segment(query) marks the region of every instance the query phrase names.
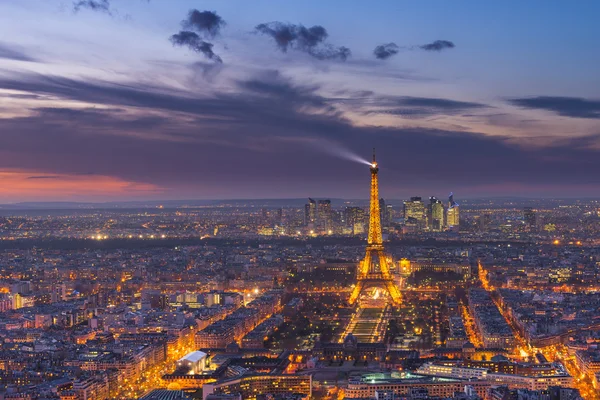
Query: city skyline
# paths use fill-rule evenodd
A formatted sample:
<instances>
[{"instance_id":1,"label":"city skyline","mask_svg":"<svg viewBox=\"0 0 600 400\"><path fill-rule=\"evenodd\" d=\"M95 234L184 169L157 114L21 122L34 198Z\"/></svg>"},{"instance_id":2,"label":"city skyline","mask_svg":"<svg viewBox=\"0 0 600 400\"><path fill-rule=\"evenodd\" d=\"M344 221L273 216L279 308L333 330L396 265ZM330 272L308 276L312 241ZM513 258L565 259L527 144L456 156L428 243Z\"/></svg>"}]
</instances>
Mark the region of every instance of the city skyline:
<instances>
[{"instance_id":1,"label":"city skyline","mask_svg":"<svg viewBox=\"0 0 600 400\"><path fill-rule=\"evenodd\" d=\"M362 1L345 8L342 2L292 4L201 1L164 2L139 0L39 1L5 1L0 4L0 144L0 204L28 201L122 201L200 199L333 198L367 199L365 166L349 159L368 156L375 146L386 177L380 188L383 199L407 199L417 194L444 196L453 191L462 199L500 196L576 198L600 196L598 170L600 166L600 84L595 68L600 58L592 49L600 30L594 19L600 5L591 1L566 6L559 2L499 4L431 2L427 5L380 1L376 7Z\"/></svg>"},{"instance_id":2,"label":"city skyline","mask_svg":"<svg viewBox=\"0 0 600 400\"><path fill-rule=\"evenodd\" d=\"M265 0L0 0L0 400L600 400L600 159L600 54L598 47L600 2L441 0L423 2L343 0L289 2Z\"/></svg>"}]
</instances>

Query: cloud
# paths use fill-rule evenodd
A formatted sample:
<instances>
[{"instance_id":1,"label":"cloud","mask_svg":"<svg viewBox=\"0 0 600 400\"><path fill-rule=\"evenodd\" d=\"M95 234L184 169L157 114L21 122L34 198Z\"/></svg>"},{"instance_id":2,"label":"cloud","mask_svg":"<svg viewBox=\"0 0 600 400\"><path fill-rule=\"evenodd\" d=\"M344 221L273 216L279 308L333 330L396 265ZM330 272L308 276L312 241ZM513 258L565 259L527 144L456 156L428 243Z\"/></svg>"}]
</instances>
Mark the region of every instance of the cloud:
<instances>
[{"instance_id":1,"label":"cloud","mask_svg":"<svg viewBox=\"0 0 600 400\"><path fill-rule=\"evenodd\" d=\"M395 43L391 42L385 44L379 45L375 48L373 52L376 58L383 60L387 59L395 55L399 52L401 47ZM454 43L446 40L437 40L433 42L425 45L403 47L404 49L409 50L417 50L419 49L429 51L441 51L445 49L453 48L455 47Z\"/></svg>"},{"instance_id":2,"label":"cloud","mask_svg":"<svg viewBox=\"0 0 600 400\"><path fill-rule=\"evenodd\" d=\"M261 23L255 27L255 32L271 37L275 42L278 48L285 53L290 49L304 52L320 60L327 60L338 59L344 61L350 56L351 52L348 48L343 46L339 47L324 42L328 37L328 33L324 27L317 25L308 28L300 24L299 25L279 22L271 22L269 23Z\"/></svg>"},{"instance_id":3,"label":"cloud","mask_svg":"<svg viewBox=\"0 0 600 400\"><path fill-rule=\"evenodd\" d=\"M17 99L24 100L34 100L40 99L44 98L41 96L30 94L10 94L2 93L1 95L0 93L0 97Z\"/></svg>"},{"instance_id":4,"label":"cloud","mask_svg":"<svg viewBox=\"0 0 600 400\"><path fill-rule=\"evenodd\" d=\"M214 38L220 35L220 30L227 24L215 11L198 11L196 8L189 11L187 19L181 22L184 29L194 31L208 38Z\"/></svg>"},{"instance_id":5,"label":"cloud","mask_svg":"<svg viewBox=\"0 0 600 400\"><path fill-rule=\"evenodd\" d=\"M380 45L375 48L373 52L376 58L379 59L383 60L388 58L398 53L399 51L399 46L392 42L389 43Z\"/></svg>"},{"instance_id":6,"label":"cloud","mask_svg":"<svg viewBox=\"0 0 600 400\"><path fill-rule=\"evenodd\" d=\"M177 34L173 34L170 38L171 43L175 46L182 46L187 47L191 50L195 52L203 54L206 57L218 63L222 63L222 59L214 53L213 48L213 44L202 40L198 34L194 32L190 31L181 31Z\"/></svg>"},{"instance_id":7,"label":"cloud","mask_svg":"<svg viewBox=\"0 0 600 400\"><path fill-rule=\"evenodd\" d=\"M343 46L337 47L330 45L325 45L320 48L316 48L309 50L309 54L314 57L320 60L337 60L346 61L351 55L351 50L348 48Z\"/></svg>"},{"instance_id":8,"label":"cloud","mask_svg":"<svg viewBox=\"0 0 600 400\"><path fill-rule=\"evenodd\" d=\"M539 109L553 112L559 115L576 118L600 119L600 100L595 100L573 97L547 96L538 96L527 98L514 98L509 100L509 103L519 107L530 109Z\"/></svg>"},{"instance_id":9,"label":"cloud","mask_svg":"<svg viewBox=\"0 0 600 400\"><path fill-rule=\"evenodd\" d=\"M47 175L37 175L31 176L32 171L20 170L0 171L0 180L4 183L0 188L0 200L5 201L49 201L66 200L70 201L77 200L106 200L122 198L122 196L127 196L140 198L150 196L161 192L160 188L148 184L126 181L115 177L77 174Z\"/></svg>"},{"instance_id":10,"label":"cloud","mask_svg":"<svg viewBox=\"0 0 600 400\"><path fill-rule=\"evenodd\" d=\"M33 62L37 61L36 59L27 54L19 48L11 45L0 43L0 59L6 59L20 61L24 61Z\"/></svg>"},{"instance_id":11,"label":"cloud","mask_svg":"<svg viewBox=\"0 0 600 400\"><path fill-rule=\"evenodd\" d=\"M255 29L258 32L272 37L282 52L287 52L288 48L294 46L301 50L307 50L314 47L324 41L328 35L326 30L321 26L315 26L308 28L301 25L287 24L279 22L258 24Z\"/></svg>"},{"instance_id":12,"label":"cloud","mask_svg":"<svg viewBox=\"0 0 600 400\"><path fill-rule=\"evenodd\" d=\"M369 94L362 98L354 98L355 106L358 105L357 111L366 114L389 114L398 115L407 118L422 118L440 115L459 115L466 112L489 107L488 105L480 103L460 101L450 99L421 97L399 96L378 96L375 94Z\"/></svg>"},{"instance_id":13,"label":"cloud","mask_svg":"<svg viewBox=\"0 0 600 400\"><path fill-rule=\"evenodd\" d=\"M202 62L198 61L191 64L190 67L194 75L195 76L191 80L197 82L199 77L205 81L213 81L220 73L223 69L223 64L221 63Z\"/></svg>"},{"instance_id":14,"label":"cloud","mask_svg":"<svg viewBox=\"0 0 600 400\"><path fill-rule=\"evenodd\" d=\"M453 42L445 40L437 40L431 43L419 46L420 49L428 51L441 51L445 49L455 48L455 44Z\"/></svg>"},{"instance_id":15,"label":"cloud","mask_svg":"<svg viewBox=\"0 0 600 400\"><path fill-rule=\"evenodd\" d=\"M200 11L193 9L189 11L187 18L181 24L183 28L180 32L171 36L170 41L175 46L182 46L187 47L193 51L202 54L206 57L218 63L222 63L221 57L215 54L213 50L214 44L203 39L213 39L220 35L221 29L226 23L216 12L210 11Z\"/></svg>"},{"instance_id":16,"label":"cloud","mask_svg":"<svg viewBox=\"0 0 600 400\"><path fill-rule=\"evenodd\" d=\"M73 3L73 11L78 12L82 9L88 9L93 11L102 12L112 15L112 13L109 0L80 0Z\"/></svg>"},{"instance_id":17,"label":"cloud","mask_svg":"<svg viewBox=\"0 0 600 400\"><path fill-rule=\"evenodd\" d=\"M368 172L363 166L334 158L302 143L341 143L351 151L368 156L372 147L376 146L382 167L382 189L387 197L408 195L398 189L404 187L413 192L421 187L452 189L466 195L467 191L493 182L506 195L512 194L510 185L519 185L533 195L538 185L555 188L557 194L571 185L590 185L598 194L600 151L592 145L600 140L598 136L583 139L566 138L540 146L521 146L514 138L448 130L394 127L355 126L335 107L319 85L303 85L272 70L252 78L235 82L230 91L207 95L133 83L121 85L29 74L0 78L0 88L56 97L70 102L66 104L86 103L88 108L36 109L30 115L0 120L0 129L3 145L0 149L0 169L40 171L39 175L74 175L92 171L98 175L115 177L125 182L139 182L169 188L171 195L207 198L302 196L311 195L367 196L368 192ZM365 92L380 107L417 109L420 114L438 112L452 113L465 108L482 108L483 104L436 98L385 97ZM406 165L419 165L406 175ZM447 165L452 165L452 174L447 173Z\"/></svg>"},{"instance_id":18,"label":"cloud","mask_svg":"<svg viewBox=\"0 0 600 400\"><path fill-rule=\"evenodd\" d=\"M31 180L46 179L58 179L61 177L58 175L40 175L36 176L29 176L25 179Z\"/></svg>"}]
</instances>

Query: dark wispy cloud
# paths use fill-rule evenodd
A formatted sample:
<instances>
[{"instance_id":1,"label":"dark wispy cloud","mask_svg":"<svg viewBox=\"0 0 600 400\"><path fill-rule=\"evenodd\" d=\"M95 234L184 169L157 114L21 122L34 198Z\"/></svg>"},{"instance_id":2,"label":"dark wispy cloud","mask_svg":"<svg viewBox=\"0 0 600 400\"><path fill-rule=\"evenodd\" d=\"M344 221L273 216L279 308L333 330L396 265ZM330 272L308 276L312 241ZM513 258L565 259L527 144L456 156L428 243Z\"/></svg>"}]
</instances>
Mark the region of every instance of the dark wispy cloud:
<instances>
[{"instance_id":1,"label":"dark wispy cloud","mask_svg":"<svg viewBox=\"0 0 600 400\"><path fill-rule=\"evenodd\" d=\"M343 46L335 46L325 42L328 37L328 33L324 27L317 25L310 27L306 27L300 24L299 25L279 22L272 22L268 23L261 23L255 27L255 32L271 37L275 42L279 50L286 52L290 49L304 52L320 60L329 60L338 59L344 61L351 55L350 49Z\"/></svg>"},{"instance_id":2,"label":"dark wispy cloud","mask_svg":"<svg viewBox=\"0 0 600 400\"><path fill-rule=\"evenodd\" d=\"M398 53L399 51L399 46L392 42L389 43L380 45L379 45L375 48L373 52L376 58L384 60Z\"/></svg>"},{"instance_id":3,"label":"dark wispy cloud","mask_svg":"<svg viewBox=\"0 0 600 400\"><path fill-rule=\"evenodd\" d=\"M380 96L373 93L367 93L363 96L352 96L352 98L339 100L342 103L349 104L355 111L366 114L391 114L401 116L405 118L423 118L441 115L458 115L489 107L488 105L481 103L460 101L451 99L422 97L400 96Z\"/></svg>"},{"instance_id":4,"label":"dark wispy cloud","mask_svg":"<svg viewBox=\"0 0 600 400\"><path fill-rule=\"evenodd\" d=\"M212 43L204 41L197 33L190 31L180 31L180 32L171 36L170 39L171 43L175 46L182 46L186 47L195 52L202 54L206 57L218 63L222 63L222 59L214 53L213 49L214 45Z\"/></svg>"},{"instance_id":5,"label":"dark wispy cloud","mask_svg":"<svg viewBox=\"0 0 600 400\"><path fill-rule=\"evenodd\" d=\"M310 55L320 60L337 60L346 61L351 55L351 50L344 46L337 47L332 45L327 44L321 47L315 48L309 51Z\"/></svg>"},{"instance_id":6,"label":"dark wispy cloud","mask_svg":"<svg viewBox=\"0 0 600 400\"><path fill-rule=\"evenodd\" d=\"M510 103L519 107L531 109L539 109L553 112L559 115L564 116L577 118L600 119L600 100L596 100L574 97L546 96L536 96L538 97L520 98L514 98L509 100Z\"/></svg>"},{"instance_id":7,"label":"dark wispy cloud","mask_svg":"<svg viewBox=\"0 0 600 400\"><path fill-rule=\"evenodd\" d=\"M400 98L388 100L391 103L397 103L397 105L416 109L420 110L424 113L434 114L437 113L450 113L461 112L477 108L488 107L484 104L472 102L467 102L448 99L438 98L412 97L398 97Z\"/></svg>"},{"instance_id":8,"label":"dark wispy cloud","mask_svg":"<svg viewBox=\"0 0 600 400\"><path fill-rule=\"evenodd\" d=\"M455 44L453 42L446 40L436 40L434 42L419 46L420 49L428 51L441 51L445 49L455 48Z\"/></svg>"},{"instance_id":9,"label":"dark wispy cloud","mask_svg":"<svg viewBox=\"0 0 600 400\"><path fill-rule=\"evenodd\" d=\"M411 50L439 51L446 49L454 48L456 46L453 42L445 40L437 40L435 41L424 45L412 46L407 46L399 47L396 43L392 42L376 46L373 53L377 59L384 60L389 58L399 53L400 49Z\"/></svg>"},{"instance_id":10,"label":"dark wispy cloud","mask_svg":"<svg viewBox=\"0 0 600 400\"><path fill-rule=\"evenodd\" d=\"M42 96L31 94L18 94L6 93L2 93L1 95L0 93L0 97L16 99L23 100L34 100L41 99L44 97Z\"/></svg>"},{"instance_id":11,"label":"dark wispy cloud","mask_svg":"<svg viewBox=\"0 0 600 400\"><path fill-rule=\"evenodd\" d=\"M19 47L3 43L0 43L0 59L7 59L21 61L26 61L33 62L37 61L36 59L25 52L21 49Z\"/></svg>"},{"instance_id":12,"label":"dark wispy cloud","mask_svg":"<svg viewBox=\"0 0 600 400\"><path fill-rule=\"evenodd\" d=\"M600 151L591 144L599 141L598 136L582 139L568 138L542 146L521 146L512 138L449 130L362 126L355 126L333 107L331 99L320 94L322 88L317 85L303 85L272 71L253 78L236 82L233 91L202 97L193 93L135 84L121 85L28 74L0 78L0 88L97 105L97 108L35 109L30 116L0 119L3 145L0 149L0 168L42 171L48 175L75 174L88 172L193 191L198 197L248 196L252 197L297 196L312 194L367 195L368 172L361 165L348 163L317 152L303 142L342 143L352 151L367 154L375 145L385 167L385 182L394 182L394 188L410 185L414 188L426 181L428 186L443 185L464 191L474 185L500 184L509 189L512 184L529 185L534 190L535 185L597 185L600 181ZM383 98L377 104L419 109L423 112L452 112L467 108L482 108L482 104L443 99L406 97ZM409 174L405 173L406 165L420 165ZM393 188L384 183L387 197L393 195ZM442 173L452 164L452 174ZM363 96L377 96L367 92Z\"/></svg>"},{"instance_id":13,"label":"dark wispy cloud","mask_svg":"<svg viewBox=\"0 0 600 400\"><path fill-rule=\"evenodd\" d=\"M93 11L102 12L112 15L111 6L109 0L81 0L73 2L73 11L78 12L84 9L88 9Z\"/></svg>"},{"instance_id":14,"label":"dark wispy cloud","mask_svg":"<svg viewBox=\"0 0 600 400\"><path fill-rule=\"evenodd\" d=\"M220 17L215 11L201 11L194 9L189 11L187 18L182 23L182 27L187 30L195 31L209 38L214 38L220 35L222 29L226 24L222 17Z\"/></svg>"},{"instance_id":15,"label":"dark wispy cloud","mask_svg":"<svg viewBox=\"0 0 600 400\"><path fill-rule=\"evenodd\" d=\"M25 179L31 180L35 180L52 179L58 179L61 177L58 175L41 175L37 176L30 176Z\"/></svg>"},{"instance_id":16,"label":"dark wispy cloud","mask_svg":"<svg viewBox=\"0 0 600 400\"><path fill-rule=\"evenodd\" d=\"M221 29L227 24L215 11L201 11L194 9L190 10L186 19L181 22L182 30L178 33L171 36L170 40L173 45L186 47L195 52L202 54L206 57L218 63L222 63L222 58L213 52L214 44L207 39L213 39L221 34Z\"/></svg>"}]
</instances>

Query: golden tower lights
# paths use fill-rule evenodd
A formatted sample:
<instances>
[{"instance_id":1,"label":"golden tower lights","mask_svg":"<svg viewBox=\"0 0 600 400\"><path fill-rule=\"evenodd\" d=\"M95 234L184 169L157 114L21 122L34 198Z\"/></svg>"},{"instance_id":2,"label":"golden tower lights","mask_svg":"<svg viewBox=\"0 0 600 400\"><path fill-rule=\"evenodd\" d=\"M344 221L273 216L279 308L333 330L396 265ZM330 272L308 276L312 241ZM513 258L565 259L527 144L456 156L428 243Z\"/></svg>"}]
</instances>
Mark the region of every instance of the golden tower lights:
<instances>
[{"instance_id":1,"label":"golden tower lights","mask_svg":"<svg viewBox=\"0 0 600 400\"><path fill-rule=\"evenodd\" d=\"M357 281L349 299L350 305L355 304L363 290L375 286L382 287L387 290L393 303L397 305L401 303L401 294L390 272L388 261L384 253L381 224L379 198L378 175L379 168L375 158L375 150L373 153L373 161L370 167L371 175L370 211L368 240L365 257L360 263L357 272Z\"/></svg>"}]
</instances>

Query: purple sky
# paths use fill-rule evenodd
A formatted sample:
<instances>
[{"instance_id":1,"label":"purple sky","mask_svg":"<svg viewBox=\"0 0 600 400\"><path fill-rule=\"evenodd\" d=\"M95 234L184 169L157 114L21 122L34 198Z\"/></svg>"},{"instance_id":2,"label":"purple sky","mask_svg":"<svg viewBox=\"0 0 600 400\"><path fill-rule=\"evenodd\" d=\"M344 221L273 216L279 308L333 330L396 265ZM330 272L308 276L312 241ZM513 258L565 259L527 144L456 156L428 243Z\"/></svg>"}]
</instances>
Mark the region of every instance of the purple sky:
<instances>
[{"instance_id":1,"label":"purple sky","mask_svg":"<svg viewBox=\"0 0 600 400\"><path fill-rule=\"evenodd\" d=\"M569 197L600 196L600 52L596 51L600 28L594 19L600 10L599 2L449 2L441 0L418 4L389 1L327 1L282 2L278 1L42 0L3 0L0 9L0 204L22 201L324 197L367 198L369 169L348 155L369 158L373 147L377 147L383 197L442 196L453 190L458 198L489 196Z\"/></svg>"}]
</instances>

